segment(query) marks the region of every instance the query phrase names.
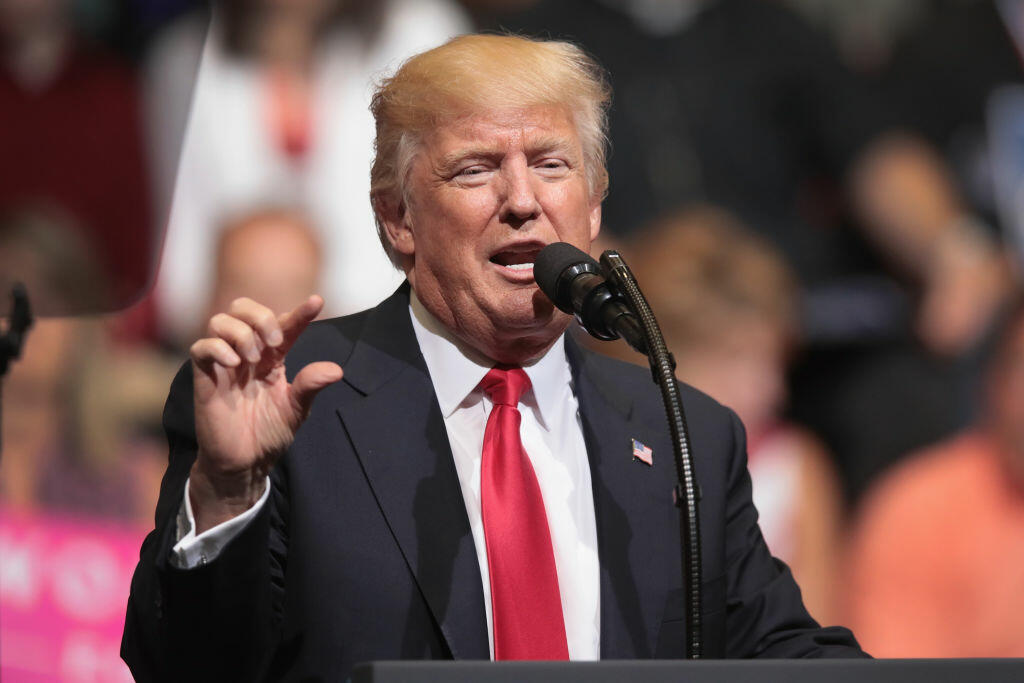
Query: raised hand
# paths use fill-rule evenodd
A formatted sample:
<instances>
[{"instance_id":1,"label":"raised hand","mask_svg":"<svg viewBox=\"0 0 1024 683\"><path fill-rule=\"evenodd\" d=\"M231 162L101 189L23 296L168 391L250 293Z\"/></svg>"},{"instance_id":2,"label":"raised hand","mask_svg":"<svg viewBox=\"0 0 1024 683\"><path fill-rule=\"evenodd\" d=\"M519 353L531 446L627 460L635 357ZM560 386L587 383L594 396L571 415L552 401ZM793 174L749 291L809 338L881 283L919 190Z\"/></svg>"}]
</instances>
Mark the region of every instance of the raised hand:
<instances>
[{"instance_id":1,"label":"raised hand","mask_svg":"<svg viewBox=\"0 0 1024 683\"><path fill-rule=\"evenodd\" d=\"M199 451L190 476L190 496L198 534L251 508L262 494L266 475L291 443L314 398L322 388L342 378L342 368L333 362L314 362L303 368L289 385L286 379L284 357L300 334L319 313L324 303L320 297L313 296L289 313L276 315L265 306L245 297L232 302L228 313L217 314L209 321L208 336L195 342L190 350L193 367L196 434Z\"/></svg>"},{"instance_id":2,"label":"raised hand","mask_svg":"<svg viewBox=\"0 0 1024 683\"><path fill-rule=\"evenodd\" d=\"M937 246L924 280L924 293L918 312L917 331L932 353L955 358L976 346L1011 295L1014 281L1009 257L994 246L983 242L979 244L968 235L965 239L945 239Z\"/></svg>"}]
</instances>

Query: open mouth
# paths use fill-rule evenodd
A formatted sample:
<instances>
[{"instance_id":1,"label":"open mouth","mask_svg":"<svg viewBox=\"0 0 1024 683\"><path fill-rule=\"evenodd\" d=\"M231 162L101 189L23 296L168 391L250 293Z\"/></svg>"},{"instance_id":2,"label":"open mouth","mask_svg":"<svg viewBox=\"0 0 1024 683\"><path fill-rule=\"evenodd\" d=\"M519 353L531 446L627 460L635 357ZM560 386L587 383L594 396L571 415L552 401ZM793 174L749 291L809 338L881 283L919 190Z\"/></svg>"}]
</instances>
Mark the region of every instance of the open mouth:
<instances>
[{"instance_id":1,"label":"open mouth","mask_svg":"<svg viewBox=\"0 0 1024 683\"><path fill-rule=\"evenodd\" d=\"M499 252L490 258L491 262L513 271L527 271L532 270L536 257L539 252L539 248L533 248L528 250L512 250Z\"/></svg>"}]
</instances>

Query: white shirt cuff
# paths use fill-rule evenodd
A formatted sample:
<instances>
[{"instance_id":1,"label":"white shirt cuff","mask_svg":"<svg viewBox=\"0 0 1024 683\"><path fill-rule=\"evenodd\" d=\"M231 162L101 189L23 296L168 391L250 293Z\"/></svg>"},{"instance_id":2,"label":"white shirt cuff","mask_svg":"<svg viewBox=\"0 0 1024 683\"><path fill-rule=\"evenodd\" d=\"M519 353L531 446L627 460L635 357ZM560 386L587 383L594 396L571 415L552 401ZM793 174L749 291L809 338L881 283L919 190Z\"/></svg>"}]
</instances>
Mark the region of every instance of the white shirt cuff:
<instances>
[{"instance_id":1,"label":"white shirt cuff","mask_svg":"<svg viewBox=\"0 0 1024 683\"><path fill-rule=\"evenodd\" d=\"M183 499L177 517L176 543L172 548L170 560L172 565L181 569L192 569L212 562L229 542L237 536L256 515L265 504L269 496L270 488L270 479L268 475L265 482L265 489L259 500L249 509L237 516L197 535L195 531L195 521L189 495L189 481L186 481Z\"/></svg>"}]
</instances>

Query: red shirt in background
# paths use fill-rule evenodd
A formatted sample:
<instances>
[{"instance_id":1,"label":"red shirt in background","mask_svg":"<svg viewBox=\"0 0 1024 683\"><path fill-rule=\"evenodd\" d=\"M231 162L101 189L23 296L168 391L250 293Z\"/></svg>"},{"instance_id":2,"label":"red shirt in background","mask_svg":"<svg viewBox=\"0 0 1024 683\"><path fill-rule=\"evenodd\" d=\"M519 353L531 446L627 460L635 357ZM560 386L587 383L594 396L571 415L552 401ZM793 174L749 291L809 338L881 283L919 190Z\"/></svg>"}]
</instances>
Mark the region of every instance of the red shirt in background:
<instances>
[{"instance_id":1,"label":"red shirt in background","mask_svg":"<svg viewBox=\"0 0 1024 683\"><path fill-rule=\"evenodd\" d=\"M23 86L6 68L0 67L0 209L8 210L29 205L47 204L71 215L97 256L101 270L109 279L112 303L118 308L138 300L149 280L159 242L154 235L136 82L129 69L108 55L74 46L53 80L38 90ZM151 315L135 312L138 318L128 336L152 333Z\"/></svg>"},{"instance_id":2,"label":"red shirt in background","mask_svg":"<svg viewBox=\"0 0 1024 683\"><path fill-rule=\"evenodd\" d=\"M846 596L849 601L847 622L864 649L877 657L1024 657L1024 487L1012 478L996 445L980 433L971 433L930 449L901 464L866 498L848 562L852 572Z\"/></svg>"}]
</instances>

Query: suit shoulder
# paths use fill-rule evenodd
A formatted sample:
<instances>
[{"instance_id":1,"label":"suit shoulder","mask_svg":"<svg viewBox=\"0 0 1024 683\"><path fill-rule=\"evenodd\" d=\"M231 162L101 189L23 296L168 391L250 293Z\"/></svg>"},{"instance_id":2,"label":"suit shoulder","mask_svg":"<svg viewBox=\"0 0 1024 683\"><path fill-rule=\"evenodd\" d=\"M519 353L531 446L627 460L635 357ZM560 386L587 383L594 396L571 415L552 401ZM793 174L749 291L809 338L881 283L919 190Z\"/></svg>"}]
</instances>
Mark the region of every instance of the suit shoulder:
<instances>
[{"instance_id":1,"label":"suit shoulder","mask_svg":"<svg viewBox=\"0 0 1024 683\"><path fill-rule=\"evenodd\" d=\"M588 349L583 349L584 362L601 381L604 391L612 395L606 397L614 401L616 396L633 402L638 409L663 419L664 413L660 392L648 367L622 361ZM677 383L688 419L698 418L705 422L721 423L731 425L735 415L733 411L697 388L677 379Z\"/></svg>"},{"instance_id":2,"label":"suit shoulder","mask_svg":"<svg viewBox=\"0 0 1024 683\"><path fill-rule=\"evenodd\" d=\"M288 354L287 363L290 367L297 365L302 366L313 361L331 361L343 365L350 355L357 339L359 338L369 317L370 309L350 315L315 321L301 334Z\"/></svg>"}]
</instances>

